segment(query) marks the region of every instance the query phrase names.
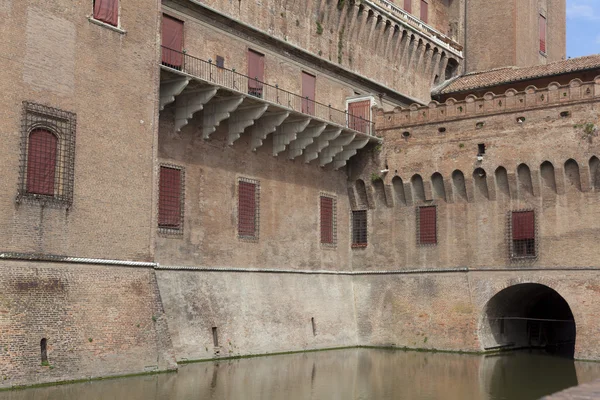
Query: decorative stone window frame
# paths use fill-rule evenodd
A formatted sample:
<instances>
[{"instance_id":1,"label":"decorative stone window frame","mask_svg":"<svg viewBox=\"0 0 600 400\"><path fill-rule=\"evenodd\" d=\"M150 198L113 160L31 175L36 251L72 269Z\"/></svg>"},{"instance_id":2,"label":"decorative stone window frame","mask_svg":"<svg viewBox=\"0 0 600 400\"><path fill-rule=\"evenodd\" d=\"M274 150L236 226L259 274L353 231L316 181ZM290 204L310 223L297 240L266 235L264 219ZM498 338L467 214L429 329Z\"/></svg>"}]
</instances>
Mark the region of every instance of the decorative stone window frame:
<instances>
[{"instance_id":1,"label":"decorative stone window frame","mask_svg":"<svg viewBox=\"0 0 600 400\"><path fill-rule=\"evenodd\" d=\"M318 212L319 220L319 242L322 248L337 248L337 196L333 194L324 192L320 192L318 199L318 206L319 214ZM321 202L321 198L328 198L332 200L332 242L323 242L322 233L322 221Z\"/></svg>"},{"instance_id":2,"label":"decorative stone window frame","mask_svg":"<svg viewBox=\"0 0 600 400\"><path fill-rule=\"evenodd\" d=\"M507 235L506 239L507 245L507 251L508 259L513 263L526 263L536 261L539 259L539 250L538 213L535 208L525 208L523 209L509 210L506 215L507 230L506 228ZM535 255L531 256L521 256L515 255L513 239L513 232L512 215L516 212L527 212L531 210L534 214L534 249Z\"/></svg>"},{"instance_id":3,"label":"decorative stone window frame","mask_svg":"<svg viewBox=\"0 0 600 400\"><path fill-rule=\"evenodd\" d=\"M260 230L260 180L244 177L238 177L235 187L235 197L237 201L236 210L236 234L239 240L250 242L258 242ZM252 235L240 234L240 195L239 191L240 187L240 183L249 183L255 185L255 190L254 197L255 195L254 214L254 234Z\"/></svg>"},{"instance_id":4,"label":"decorative stone window frame","mask_svg":"<svg viewBox=\"0 0 600 400\"><path fill-rule=\"evenodd\" d=\"M183 166L169 163L159 163L159 169L158 184L159 184L157 200L158 201L157 208L157 215L160 205L160 172L162 167L178 170L180 171L180 223L179 227L175 227L161 226L158 220L157 223L159 236L177 237L181 238L184 232L185 218L185 169Z\"/></svg>"},{"instance_id":5,"label":"decorative stone window frame","mask_svg":"<svg viewBox=\"0 0 600 400\"><path fill-rule=\"evenodd\" d=\"M426 205L419 205L415 208L416 212L416 245L419 247L436 247L438 244L438 225L439 227L438 219L439 221L438 214L438 208L436 204L428 204ZM421 231L420 224L421 220L420 211L423 208L435 208L435 243L421 243Z\"/></svg>"},{"instance_id":6,"label":"decorative stone window frame","mask_svg":"<svg viewBox=\"0 0 600 400\"><path fill-rule=\"evenodd\" d=\"M108 29L124 35L128 32L121 27L121 2L122 0L118 0L118 17L117 22L118 20L117 26L112 25L94 18L94 8L95 4L94 0L91 0L91 8L90 15L87 16L88 21L94 24Z\"/></svg>"},{"instance_id":7,"label":"decorative stone window frame","mask_svg":"<svg viewBox=\"0 0 600 400\"><path fill-rule=\"evenodd\" d=\"M70 208L73 203L74 179L75 139L76 127L76 114L48 106L27 101L23 101L22 109L19 180L16 203L24 202L59 207ZM27 192L27 175L30 133L39 128L50 132L58 138L54 182L54 195L45 195Z\"/></svg>"},{"instance_id":8,"label":"decorative stone window frame","mask_svg":"<svg viewBox=\"0 0 600 400\"><path fill-rule=\"evenodd\" d=\"M351 249L363 249L368 247L369 237L368 230L369 232L369 225L368 208L361 208L355 209L350 211L350 233ZM365 235L366 240L365 243L354 243L354 218L355 212L364 212L366 220Z\"/></svg>"}]
</instances>

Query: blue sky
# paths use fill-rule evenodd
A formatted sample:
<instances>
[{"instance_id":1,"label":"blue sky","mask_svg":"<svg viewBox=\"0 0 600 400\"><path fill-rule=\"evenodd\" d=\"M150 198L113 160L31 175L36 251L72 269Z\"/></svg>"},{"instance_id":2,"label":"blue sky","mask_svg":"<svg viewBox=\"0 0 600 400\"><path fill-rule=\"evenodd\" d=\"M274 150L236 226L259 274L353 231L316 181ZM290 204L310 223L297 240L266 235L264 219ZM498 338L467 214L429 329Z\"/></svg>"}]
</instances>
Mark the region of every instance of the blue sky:
<instances>
[{"instance_id":1,"label":"blue sky","mask_svg":"<svg viewBox=\"0 0 600 400\"><path fill-rule=\"evenodd\" d=\"M600 0L567 0L567 57L577 57L587 55L600 53Z\"/></svg>"}]
</instances>

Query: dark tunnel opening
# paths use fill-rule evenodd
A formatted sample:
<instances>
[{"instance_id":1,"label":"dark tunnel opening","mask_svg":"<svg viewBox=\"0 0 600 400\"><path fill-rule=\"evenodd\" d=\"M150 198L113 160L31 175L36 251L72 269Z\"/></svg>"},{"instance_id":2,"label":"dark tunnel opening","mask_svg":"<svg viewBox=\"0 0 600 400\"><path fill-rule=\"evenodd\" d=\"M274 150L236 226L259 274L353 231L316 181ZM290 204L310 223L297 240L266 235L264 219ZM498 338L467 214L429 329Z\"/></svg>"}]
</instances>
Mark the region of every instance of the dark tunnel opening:
<instances>
[{"instance_id":1,"label":"dark tunnel opening","mask_svg":"<svg viewBox=\"0 0 600 400\"><path fill-rule=\"evenodd\" d=\"M569 305L561 295L549 287L539 284L528 283L515 285L505 289L496 294L488 303L485 310L485 317L487 322L484 326L484 332L488 337L486 350L520 348L541 348L552 354L572 358L574 357L576 333L576 324Z\"/></svg>"}]
</instances>

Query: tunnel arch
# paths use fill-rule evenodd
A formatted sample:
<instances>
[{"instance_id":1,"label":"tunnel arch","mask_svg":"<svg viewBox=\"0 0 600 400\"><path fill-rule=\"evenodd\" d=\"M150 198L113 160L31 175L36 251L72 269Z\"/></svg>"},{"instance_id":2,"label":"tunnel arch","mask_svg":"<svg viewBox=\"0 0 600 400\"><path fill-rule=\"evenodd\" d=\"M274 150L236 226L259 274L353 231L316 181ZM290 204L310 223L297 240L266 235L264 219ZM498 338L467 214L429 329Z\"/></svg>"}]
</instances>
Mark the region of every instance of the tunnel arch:
<instances>
[{"instance_id":1,"label":"tunnel arch","mask_svg":"<svg viewBox=\"0 0 600 400\"><path fill-rule=\"evenodd\" d=\"M576 323L570 307L566 300L554 289L539 283L520 283L506 288L496 293L485 305L479 332L480 339L484 350L513 349L522 348L542 348L550 353L573 358L575 349L576 331Z\"/></svg>"}]
</instances>

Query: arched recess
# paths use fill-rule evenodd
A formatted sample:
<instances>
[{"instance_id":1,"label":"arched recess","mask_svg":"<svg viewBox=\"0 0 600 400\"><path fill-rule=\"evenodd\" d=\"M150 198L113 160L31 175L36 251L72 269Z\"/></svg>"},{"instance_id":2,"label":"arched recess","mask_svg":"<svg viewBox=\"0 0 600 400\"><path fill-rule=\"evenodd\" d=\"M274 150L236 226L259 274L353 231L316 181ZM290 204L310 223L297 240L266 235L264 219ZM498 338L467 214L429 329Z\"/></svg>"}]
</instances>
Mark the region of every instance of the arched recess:
<instances>
[{"instance_id":1,"label":"arched recess","mask_svg":"<svg viewBox=\"0 0 600 400\"><path fill-rule=\"evenodd\" d=\"M416 174L411 178L411 182L412 188L414 201L417 202L421 202L421 203L425 201L425 194L423 181L422 177L418 174Z\"/></svg>"},{"instance_id":2,"label":"arched recess","mask_svg":"<svg viewBox=\"0 0 600 400\"><path fill-rule=\"evenodd\" d=\"M556 187L555 170L553 165L550 161L546 161L542 163L540 168L542 180L542 194L556 194Z\"/></svg>"},{"instance_id":3,"label":"arched recess","mask_svg":"<svg viewBox=\"0 0 600 400\"><path fill-rule=\"evenodd\" d=\"M518 192L521 197L526 194L533 196L533 187L530 169L526 164L523 163L518 166L517 170L518 184Z\"/></svg>"},{"instance_id":4,"label":"arched recess","mask_svg":"<svg viewBox=\"0 0 600 400\"><path fill-rule=\"evenodd\" d=\"M372 182L372 183L375 193L375 199L376 203L375 206L380 206L385 207L386 205L386 200L385 189L383 181L380 179L378 179Z\"/></svg>"},{"instance_id":5,"label":"arched recess","mask_svg":"<svg viewBox=\"0 0 600 400\"><path fill-rule=\"evenodd\" d=\"M501 166L496 169L495 174L495 178L496 182L497 192L505 196L506 197L510 197L510 190L507 171L504 167Z\"/></svg>"},{"instance_id":6,"label":"arched recess","mask_svg":"<svg viewBox=\"0 0 600 400\"><path fill-rule=\"evenodd\" d=\"M406 197L404 189L404 185L402 180L399 176L395 176L392 180L392 184L396 202L400 205L406 205Z\"/></svg>"},{"instance_id":7,"label":"arched recess","mask_svg":"<svg viewBox=\"0 0 600 400\"><path fill-rule=\"evenodd\" d=\"M592 186L596 191L600 191L600 160L596 156L592 156L589 161L589 167Z\"/></svg>"},{"instance_id":8,"label":"arched recess","mask_svg":"<svg viewBox=\"0 0 600 400\"><path fill-rule=\"evenodd\" d=\"M487 183L487 175L485 170L481 168L477 168L473 173L473 178L475 189L475 196L481 199L489 199L489 195Z\"/></svg>"},{"instance_id":9,"label":"arched recess","mask_svg":"<svg viewBox=\"0 0 600 400\"><path fill-rule=\"evenodd\" d=\"M452 174L452 179L455 196L455 200L459 199L468 200L467 197L466 187L464 175L461 170L455 170Z\"/></svg>"},{"instance_id":10,"label":"arched recess","mask_svg":"<svg viewBox=\"0 0 600 400\"><path fill-rule=\"evenodd\" d=\"M360 208L364 208L368 207L367 193L365 184L363 180L359 178L356 182L357 201L359 209Z\"/></svg>"},{"instance_id":11,"label":"arched recess","mask_svg":"<svg viewBox=\"0 0 600 400\"><path fill-rule=\"evenodd\" d=\"M581 191L581 182L579 168L578 163L574 159L570 159L565 162L564 167L565 175L566 179L570 186L574 187L580 191Z\"/></svg>"},{"instance_id":12,"label":"arched recess","mask_svg":"<svg viewBox=\"0 0 600 400\"><path fill-rule=\"evenodd\" d=\"M541 284L533 283L524 283L511 286L500 291L490 299L484 308L484 312L479 331L480 342L486 350L505 348L542 348L551 353L569 357L574 357L576 333L576 327L575 320L569 305L561 295L551 288Z\"/></svg>"},{"instance_id":13,"label":"arched recess","mask_svg":"<svg viewBox=\"0 0 600 400\"><path fill-rule=\"evenodd\" d=\"M444 183L442 175L437 172L433 174L431 178L433 191L433 195L434 199L441 199L445 201L446 201L446 195Z\"/></svg>"}]
</instances>

